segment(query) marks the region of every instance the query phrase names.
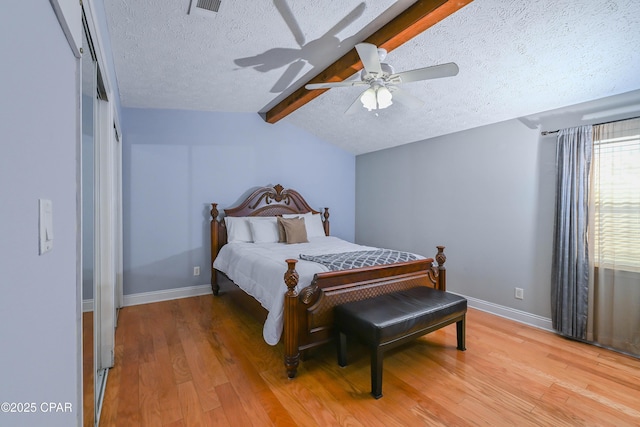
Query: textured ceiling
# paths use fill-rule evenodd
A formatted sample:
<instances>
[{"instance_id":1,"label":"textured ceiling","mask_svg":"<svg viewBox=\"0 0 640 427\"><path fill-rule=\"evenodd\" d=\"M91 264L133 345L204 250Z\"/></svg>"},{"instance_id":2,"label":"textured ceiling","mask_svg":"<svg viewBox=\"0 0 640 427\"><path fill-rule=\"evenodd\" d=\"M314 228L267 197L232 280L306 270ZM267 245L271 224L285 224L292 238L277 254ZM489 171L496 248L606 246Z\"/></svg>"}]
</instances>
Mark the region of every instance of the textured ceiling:
<instances>
[{"instance_id":1,"label":"textured ceiling","mask_svg":"<svg viewBox=\"0 0 640 427\"><path fill-rule=\"evenodd\" d=\"M636 0L530 0L477 0L390 53L385 60L398 72L452 61L457 63L461 72L455 77L406 84L401 87L426 102L422 108L413 110L397 103L377 114L365 110L346 117L343 113L363 88L334 88L283 119L356 155L514 118L520 118L567 106L640 89L640 2ZM122 105L126 107L163 108L233 112L264 112L412 4L412 0L344 0L333 2L290 0L222 0L219 12L205 15L188 15L190 0L104 0Z\"/></svg>"}]
</instances>

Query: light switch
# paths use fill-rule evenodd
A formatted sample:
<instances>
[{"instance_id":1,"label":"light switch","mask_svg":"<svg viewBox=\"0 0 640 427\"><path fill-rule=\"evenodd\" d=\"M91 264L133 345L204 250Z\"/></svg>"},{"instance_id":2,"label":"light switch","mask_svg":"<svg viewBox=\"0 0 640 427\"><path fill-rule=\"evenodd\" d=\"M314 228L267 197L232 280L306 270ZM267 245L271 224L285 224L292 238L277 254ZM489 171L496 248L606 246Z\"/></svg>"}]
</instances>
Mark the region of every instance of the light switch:
<instances>
[{"instance_id":1,"label":"light switch","mask_svg":"<svg viewBox=\"0 0 640 427\"><path fill-rule=\"evenodd\" d=\"M53 230L52 207L52 201L47 199L39 199L39 253L41 255L49 251L53 248Z\"/></svg>"}]
</instances>

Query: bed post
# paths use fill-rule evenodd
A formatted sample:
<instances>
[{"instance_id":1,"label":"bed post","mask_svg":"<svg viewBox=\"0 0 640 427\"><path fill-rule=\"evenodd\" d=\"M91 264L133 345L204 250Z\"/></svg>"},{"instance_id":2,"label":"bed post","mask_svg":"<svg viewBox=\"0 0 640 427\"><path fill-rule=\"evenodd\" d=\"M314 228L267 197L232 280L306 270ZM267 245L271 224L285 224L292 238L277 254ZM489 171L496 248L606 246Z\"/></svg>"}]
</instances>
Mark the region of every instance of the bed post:
<instances>
[{"instance_id":1,"label":"bed post","mask_svg":"<svg viewBox=\"0 0 640 427\"><path fill-rule=\"evenodd\" d=\"M329 210L329 208L325 206L323 216L324 218L323 225L326 237L330 235Z\"/></svg>"},{"instance_id":2,"label":"bed post","mask_svg":"<svg viewBox=\"0 0 640 427\"><path fill-rule=\"evenodd\" d=\"M210 263L211 275L211 284L213 295L217 296L219 293L219 285L217 284L217 280L215 271L213 267L213 262L217 256L219 248L218 217L219 213L217 209L217 203L212 203L211 215L212 217L210 225L211 240L211 259Z\"/></svg>"},{"instance_id":3,"label":"bed post","mask_svg":"<svg viewBox=\"0 0 640 427\"><path fill-rule=\"evenodd\" d=\"M438 289L446 292L446 269L444 265L446 260L446 255L445 257L444 250L445 246L437 246L438 251L435 258L438 265Z\"/></svg>"},{"instance_id":4,"label":"bed post","mask_svg":"<svg viewBox=\"0 0 640 427\"><path fill-rule=\"evenodd\" d=\"M287 259L288 269L283 277L288 289L285 295L284 320L284 325L283 336L285 349L284 362L287 372L288 378L294 378L296 374L300 355L298 346L299 326L297 313L298 309L297 305L298 299L298 294L295 288L298 283L299 276L295 269L296 259Z\"/></svg>"}]
</instances>

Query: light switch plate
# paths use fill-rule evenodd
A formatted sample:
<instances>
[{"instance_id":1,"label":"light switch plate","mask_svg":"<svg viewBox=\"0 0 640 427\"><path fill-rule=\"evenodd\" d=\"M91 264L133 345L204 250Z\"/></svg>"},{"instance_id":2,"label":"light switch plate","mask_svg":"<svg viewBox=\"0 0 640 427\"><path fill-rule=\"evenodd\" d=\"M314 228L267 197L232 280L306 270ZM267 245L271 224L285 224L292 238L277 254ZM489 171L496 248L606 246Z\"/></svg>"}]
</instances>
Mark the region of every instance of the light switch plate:
<instances>
[{"instance_id":1,"label":"light switch plate","mask_svg":"<svg viewBox=\"0 0 640 427\"><path fill-rule=\"evenodd\" d=\"M53 249L53 231L52 208L52 201L47 199L39 199L39 254L41 255Z\"/></svg>"}]
</instances>

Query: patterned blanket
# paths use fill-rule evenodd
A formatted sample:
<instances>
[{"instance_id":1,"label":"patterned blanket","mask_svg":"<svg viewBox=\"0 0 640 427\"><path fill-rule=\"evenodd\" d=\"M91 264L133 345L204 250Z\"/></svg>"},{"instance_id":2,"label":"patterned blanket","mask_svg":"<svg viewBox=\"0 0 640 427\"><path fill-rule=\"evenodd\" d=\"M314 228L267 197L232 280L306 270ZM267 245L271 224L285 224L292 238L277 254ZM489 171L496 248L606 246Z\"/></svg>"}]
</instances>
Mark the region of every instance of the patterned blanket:
<instances>
[{"instance_id":1,"label":"patterned blanket","mask_svg":"<svg viewBox=\"0 0 640 427\"><path fill-rule=\"evenodd\" d=\"M393 250L385 249L379 249L379 250L349 252L320 255L308 255L300 254L298 258L305 260L323 264L332 271L345 270L370 266L411 261L421 259L415 254Z\"/></svg>"}]
</instances>

